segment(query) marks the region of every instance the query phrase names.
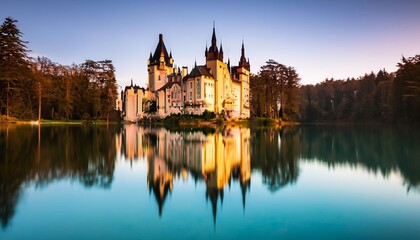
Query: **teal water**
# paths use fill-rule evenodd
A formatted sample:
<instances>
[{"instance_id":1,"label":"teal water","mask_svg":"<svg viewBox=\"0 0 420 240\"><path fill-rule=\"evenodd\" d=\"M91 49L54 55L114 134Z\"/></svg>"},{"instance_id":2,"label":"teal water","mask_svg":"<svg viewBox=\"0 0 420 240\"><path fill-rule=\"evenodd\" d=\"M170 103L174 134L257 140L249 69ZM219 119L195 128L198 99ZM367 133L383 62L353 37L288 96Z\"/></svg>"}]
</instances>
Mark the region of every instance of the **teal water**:
<instances>
[{"instance_id":1,"label":"teal water","mask_svg":"<svg viewBox=\"0 0 420 240\"><path fill-rule=\"evenodd\" d=\"M145 128L134 125L117 126L26 126L0 125L0 239L160 239L164 238L191 239L420 239L420 129L404 127L356 126L308 126L279 129L269 128L227 128L220 130Z\"/></svg>"}]
</instances>

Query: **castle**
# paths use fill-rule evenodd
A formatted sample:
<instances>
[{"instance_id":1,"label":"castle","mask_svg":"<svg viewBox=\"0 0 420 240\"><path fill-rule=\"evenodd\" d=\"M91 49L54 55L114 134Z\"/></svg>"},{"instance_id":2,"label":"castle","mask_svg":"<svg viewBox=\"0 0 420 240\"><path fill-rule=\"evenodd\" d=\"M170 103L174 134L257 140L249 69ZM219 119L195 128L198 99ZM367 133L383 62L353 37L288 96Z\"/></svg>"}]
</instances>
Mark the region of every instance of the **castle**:
<instances>
[{"instance_id":1,"label":"castle","mask_svg":"<svg viewBox=\"0 0 420 240\"><path fill-rule=\"evenodd\" d=\"M169 55L165 46L162 33L159 36L159 41L153 54L151 53L147 62L148 66L148 88L146 89L136 86L131 85L126 87L122 97L123 101L123 112L125 121L136 121L146 116L156 116L162 118L172 114L201 114L206 110L230 118L246 118L250 117L249 94L250 63L245 57L245 52L244 43L242 43L241 55L238 66L230 66L230 59L226 64L224 60L222 43L218 49L214 25L213 30L210 49L206 47L205 52L206 64L197 66L197 62L189 73L187 67L178 68L174 67L174 60L170 51Z\"/></svg>"}]
</instances>

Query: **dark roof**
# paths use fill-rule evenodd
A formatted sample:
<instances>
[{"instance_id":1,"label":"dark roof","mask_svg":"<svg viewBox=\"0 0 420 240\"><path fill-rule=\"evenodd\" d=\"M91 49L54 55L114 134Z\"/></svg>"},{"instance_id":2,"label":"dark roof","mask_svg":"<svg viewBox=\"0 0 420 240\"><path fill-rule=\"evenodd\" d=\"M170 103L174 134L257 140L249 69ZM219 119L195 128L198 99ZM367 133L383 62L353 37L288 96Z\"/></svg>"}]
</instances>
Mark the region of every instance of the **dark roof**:
<instances>
[{"instance_id":1,"label":"dark roof","mask_svg":"<svg viewBox=\"0 0 420 240\"><path fill-rule=\"evenodd\" d=\"M231 74L237 74L238 72L238 70L239 66L233 66L232 68L231 66L230 72L231 70Z\"/></svg>"},{"instance_id":2,"label":"dark roof","mask_svg":"<svg viewBox=\"0 0 420 240\"><path fill-rule=\"evenodd\" d=\"M165 85L160 88L156 90L156 92L159 91L169 88L170 88L175 84L177 84L181 86L181 83L179 81L175 81L173 82L169 82L165 84Z\"/></svg>"},{"instance_id":3,"label":"dark roof","mask_svg":"<svg viewBox=\"0 0 420 240\"><path fill-rule=\"evenodd\" d=\"M217 40L216 39L215 27L213 25L213 29L212 36L211 45L209 49L209 52L218 52L218 49L216 44Z\"/></svg>"},{"instance_id":4,"label":"dark roof","mask_svg":"<svg viewBox=\"0 0 420 240\"><path fill-rule=\"evenodd\" d=\"M161 54L162 52L164 56L164 60L166 64L166 65L171 66L170 59L172 56L169 55L163 41L163 35L161 34L159 34L159 41L154 53L149 60L150 60L150 64L154 64L159 63L159 62Z\"/></svg>"},{"instance_id":5,"label":"dark roof","mask_svg":"<svg viewBox=\"0 0 420 240\"><path fill-rule=\"evenodd\" d=\"M240 72L239 74L238 69L238 68L242 68L238 66L235 66L231 68L231 73L232 81L235 82L240 82L239 77Z\"/></svg>"},{"instance_id":6,"label":"dark roof","mask_svg":"<svg viewBox=\"0 0 420 240\"><path fill-rule=\"evenodd\" d=\"M136 85L129 85L131 86L126 86L124 92L125 92L130 89L133 89L136 94L140 89L144 94L144 92L146 89L142 87L140 87Z\"/></svg>"},{"instance_id":7,"label":"dark roof","mask_svg":"<svg viewBox=\"0 0 420 240\"><path fill-rule=\"evenodd\" d=\"M166 76L169 76L167 77L174 76L179 76L182 74L178 72L179 73L172 73Z\"/></svg>"},{"instance_id":8,"label":"dark roof","mask_svg":"<svg viewBox=\"0 0 420 240\"><path fill-rule=\"evenodd\" d=\"M245 57L245 51L244 44L242 41L241 54L241 55L239 63L239 67L242 67L248 70L249 71L250 71L250 67L249 58L248 61Z\"/></svg>"},{"instance_id":9,"label":"dark roof","mask_svg":"<svg viewBox=\"0 0 420 240\"><path fill-rule=\"evenodd\" d=\"M207 51L207 45L206 47L205 56L207 60L218 60L223 61L223 49L221 44L220 47L220 51L218 50L217 45L216 35L215 31L215 27L213 25L213 31L212 35L211 44L210 48Z\"/></svg>"},{"instance_id":10,"label":"dark roof","mask_svg":"<svg viewBox=\"0 0 420 240\"><path fill-rule=\"evenodd\" d=\"M187 76L190 77L205 76L210 78L214 78L210 72L210 68L209 70L206 66L195 66L191 71L189 75Z\"/></svg>"}]
</instances>

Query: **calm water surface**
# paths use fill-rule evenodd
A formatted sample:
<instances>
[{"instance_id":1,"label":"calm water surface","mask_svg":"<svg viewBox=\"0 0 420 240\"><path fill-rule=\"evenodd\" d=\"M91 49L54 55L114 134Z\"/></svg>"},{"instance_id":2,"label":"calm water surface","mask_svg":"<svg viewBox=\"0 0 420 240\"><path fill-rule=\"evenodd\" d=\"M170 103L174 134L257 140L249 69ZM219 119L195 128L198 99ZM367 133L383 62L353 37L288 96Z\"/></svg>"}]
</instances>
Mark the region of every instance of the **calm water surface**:
<instances>
[{"instance_id":1,"label":"calm water surface","mask_svg":"<svg viewBox=\"0 0 420 240\"><path fill-rule=\"evenodd\" d=\"M222 130L204 129L173 130L126 125L121 127L91 126L0 126L0 239L159 239L166 238L199 239L303 239L420 239L420 130L413 128L398 127L346 126L297 127L280 129L268 128L226 128Z\"/></svg>"}]
</instances>

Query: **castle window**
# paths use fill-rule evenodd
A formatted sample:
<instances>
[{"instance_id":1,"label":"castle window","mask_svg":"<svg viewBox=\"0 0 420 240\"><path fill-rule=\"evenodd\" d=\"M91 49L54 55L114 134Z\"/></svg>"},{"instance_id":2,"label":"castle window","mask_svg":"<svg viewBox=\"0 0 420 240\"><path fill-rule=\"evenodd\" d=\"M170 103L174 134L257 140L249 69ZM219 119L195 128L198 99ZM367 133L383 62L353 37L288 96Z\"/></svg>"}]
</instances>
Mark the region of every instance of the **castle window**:
<instances>
[{"instance_id":1,"label":"castle window","mask_svg":"<svg viewBox=\"0 0 420 240\"><path fill-rule=\"evenodd\" d=\"M161 81L160 74L158 77L158 81Z\"/></svg>"},{"instance_id":2,"label":"castle window","mask_svg":"<svg viewBox=\"0 0 420 240\"><path fill-rule=\"evenodd\" d=\"M190 97L190 101L192 101L192 92L188 93L190 94L189 99Z\"/></svg>"},{"instance_id":3,"label":"castle window","mask_svg":"<svg viewBox=\"0 0 420 240\"><path fill-rule=\"evenodd\" d=\"M192 82L190 80L190 89L192 89Z\"/></svg>"},{"instance_id":4,"label":"castle window","mask_svg":"<svg viewBox=\"0 0 420 240\"><path fill-rule=\"evenodd\" d=\"M200 81L198 80L197 79L196 84L197 98L200 99L201 97L201 90Z\"/></svg>"}]
</instances>

